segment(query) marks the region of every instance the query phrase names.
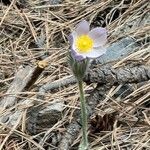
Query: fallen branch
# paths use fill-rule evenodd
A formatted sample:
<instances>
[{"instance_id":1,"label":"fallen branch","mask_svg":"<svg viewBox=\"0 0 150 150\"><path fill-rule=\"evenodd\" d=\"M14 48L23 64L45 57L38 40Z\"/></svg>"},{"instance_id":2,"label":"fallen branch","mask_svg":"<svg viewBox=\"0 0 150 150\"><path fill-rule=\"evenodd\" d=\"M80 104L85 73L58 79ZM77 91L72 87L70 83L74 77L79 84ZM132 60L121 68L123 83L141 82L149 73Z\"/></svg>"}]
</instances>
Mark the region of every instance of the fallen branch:
<instances>
[{"instance_id":1,"label":"fallen branch","mask_svg":"<svg viewBox=\"0 0 150 150\"><path fill-rule=\"evenodd\" d=\"M40 75L44 69L47 65L46 62L41 61L38 65L34 67L28 66L24 67L26 68L21 67L15 76L15 77L11 85L7 91L4 97L1 101L0 105L1 111L0 122L5 123L8 125L13 126L14 126L15 123L22 110L17 109L15 112L10 111L15 108L15 104L19 103L18 102L18 98L21 92L28 90L33 85ZM29 100L24 100L23 103L24 103ZM41 65L43 62L43 66Z\"/></svg>"},{"instance_id":2,"label":"fallen branch","mask_svg":"<svg viewBox=\"0 0 150 150\"><path fill-rule=\"evenodd\" d=\"M119 68L113 69L111 64L110 66L109 64L104 66L95 68L90 70L89 71L86 76L85 78L85 82L92 83L110 84L113 85L121 84L132 83L138 83L150 80L150 66L140 65L131 67L131 65L124 66Z\"/></svg>"},{"instance_id":3,"label":"fallen branch","mask_svg":"<svg viewBox=\"0 0 150 150\"><path fill-rule=\"evenodd\" d=\"M145 81L148 81L150 78L150 66L140 65L132 67L130 65L124 66L120 68L113 69L111 64L106 64L108 65L105 65L89 70L84 80L87 83L102 83L114 85L114 84L131 83L137 83ZM48 91L59 88L60 87L67 86L70 84L74 84L77 82L74 76L69 76L53 82L49 82L41 87L39 90L39 96L41 96L45 94Z\"/></svg>"}]
</instances>

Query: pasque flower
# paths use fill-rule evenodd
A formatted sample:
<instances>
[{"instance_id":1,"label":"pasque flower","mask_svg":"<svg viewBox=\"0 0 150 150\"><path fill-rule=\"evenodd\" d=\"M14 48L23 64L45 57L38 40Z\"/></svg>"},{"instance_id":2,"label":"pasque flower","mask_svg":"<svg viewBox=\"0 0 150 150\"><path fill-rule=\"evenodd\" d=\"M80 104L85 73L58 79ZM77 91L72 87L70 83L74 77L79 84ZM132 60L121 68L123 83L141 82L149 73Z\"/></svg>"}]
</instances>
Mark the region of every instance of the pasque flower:
<instances>
[{"instance_id":1,"label":"pasque flower","mask_svg":"<svg viewBox=\"0 0 150 150\"><path fill-rule=\"evenodd\" d=\"M71 53L72 57L76 59L77 60L82 60L86 58L96 58L102 55L106 52L106 48L104 47L106 43L107 39L107 33L106 29L101 27L97 27L91 30L90 29L89 24L85 19L78 24L77 25L74 31L70 34L69 39L71 46Z\"/></svg>"},{"instance_id":2,"label":"pasque flower","mask_svg":"<svg viewBox=\"0 0 150 150\"><path fill-rule=\"evenodd\" d=\"M105 28L98 27L93 29L90 31L89 23L85 20L83 20L76 26L75 31L74 31L70 34L69 39L71 46L71 50L69 53L68 58L68 62L71 68L73 73L77 80L79 89L80 97L81 114L82 132L82 140L79 146L79 150L88 150L89 148L87 130L88 130L86 102L86 100L84 94L83 85L83 81L84 75L85 75L90 63L90 59L88 58L96 58L102 55L106 52L106 48L103 46L106 44L107 38L107 32Z\"/></svg>"}]
</instances>

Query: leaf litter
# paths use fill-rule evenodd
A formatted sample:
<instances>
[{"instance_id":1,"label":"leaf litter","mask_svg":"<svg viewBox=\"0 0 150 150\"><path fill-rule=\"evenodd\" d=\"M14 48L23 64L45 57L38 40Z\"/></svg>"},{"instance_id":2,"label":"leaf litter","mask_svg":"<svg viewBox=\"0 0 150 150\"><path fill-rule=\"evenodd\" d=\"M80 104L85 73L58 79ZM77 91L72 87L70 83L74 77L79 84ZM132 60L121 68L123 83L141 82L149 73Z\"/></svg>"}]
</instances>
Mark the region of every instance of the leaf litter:
<instances>
[{"instance_id":1,"label":"leaf litter","mask_svg":"<svg viewBox=\"0 0 150 150\"><path fill-rule=\"evenodd\" d=\"M41 74L39 78L29 90L20 92L19 100L27 99L31 101L24 107L18 107L17 103L11 108L5 109L5 113L10 110L14 112L20 109L21 113L14 126L11 129L7 124L0 122L0 149L59 149L57 148L65 133L68 125L75 119L73 113L79 109L78 90L75 84L69 84L64 87L58 87L57 89L44 93L44 101L37 99L38 89L48 82L53 82L71 75L70 69L68 68L66 54L69 47L67 40L67 36L71 32L73 27L82 19L86 19L90 21L92 27L99 26L106 27L109 33L108 46L112 43L118 42L121 39L128 37L132 38L140 46L133 48L135 49L131 54L120 60L113 62L113 67L116 68L130 64L136 65L141 64L146 66L150 66L150 49L149 45L150 25L149 11L150 7L148 0L99 0L87 1L82 5L80 0L74 1L68 0L64 1L28 0L13 0L6 3L0 2L0 27L1 31L0 38L0 97L1 101L4 97L21 65L24 67L29 65L34 67L41 60L46 59L49 64ZM124 85L114 85L103 93L103 97L97 104L92 112L95 117L94 124L98 129L94 129L94 134L89 134L91 150L110 149L130 149L137 150L150 149L150 111L149 107L150 95L150 84L148 80L140 83L132 83ZM64 103L64 110L62 116L53 127L49 127L39 128L37 133L33 135L27 130L27 110L37 105L45 107L56 100ZM68 147L68 149L76 149L81 137L79 132L75 139ZM89 85L84 85L87 93L95 88L94 82ZM114 115L114 123L110 122L115 111L118 115ZM101 122L103 122L105 128L101 129ZM105 124L109 126L110 131L106 128ZM0 114L5 114L0 111ZM109 118L110 113L111 119Z\"/></svg>"}]
</instances>

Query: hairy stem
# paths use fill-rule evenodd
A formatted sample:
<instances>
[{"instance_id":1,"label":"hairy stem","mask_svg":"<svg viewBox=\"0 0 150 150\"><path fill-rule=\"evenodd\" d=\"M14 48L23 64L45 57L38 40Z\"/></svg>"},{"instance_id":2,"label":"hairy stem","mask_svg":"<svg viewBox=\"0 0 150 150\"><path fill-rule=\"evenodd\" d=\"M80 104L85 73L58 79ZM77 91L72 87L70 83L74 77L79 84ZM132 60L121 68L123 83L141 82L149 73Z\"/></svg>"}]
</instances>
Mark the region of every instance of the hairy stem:
<instances>
[{"instance_id":1,"label":"hairy stem","mask_svg":"<svg viewBox=\"0 0 150 150\"><path fill-rule=\"evenodd\" d=\"M81 114L82 126L82 133L83 139L81 140L83 140L80 146L79 150L87 150L88 146L87 130L87 115L86 104L83 88L83 81L81 80L79 81L78 82L78 83L80 95L81 110Z\"/></svg>"}]
</instances>

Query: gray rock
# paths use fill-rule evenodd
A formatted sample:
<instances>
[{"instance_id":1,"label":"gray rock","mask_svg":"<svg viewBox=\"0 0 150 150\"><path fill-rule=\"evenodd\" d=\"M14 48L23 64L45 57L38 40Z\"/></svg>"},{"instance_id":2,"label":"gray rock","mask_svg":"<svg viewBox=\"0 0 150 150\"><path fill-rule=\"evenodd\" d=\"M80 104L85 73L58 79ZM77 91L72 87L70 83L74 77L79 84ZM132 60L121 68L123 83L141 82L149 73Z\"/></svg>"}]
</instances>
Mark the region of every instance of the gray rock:
<instances>
[{"instance_id":1,"label":"gray rock","mask_svg":"<svg viewBox=\"0 0 150 150\"><path fill-rule=\"evenodd\" d=\"M127 37L122 39L121 40L114 43L107 48L107 50L106 54L105 54L100 57L96 59L96 64L105 64L113 61L117 61L122 59L124 58L135 51L135 47L136 48L139 46L134 39L130 38L131 37Z\"/></svg>"}]
</instances>

